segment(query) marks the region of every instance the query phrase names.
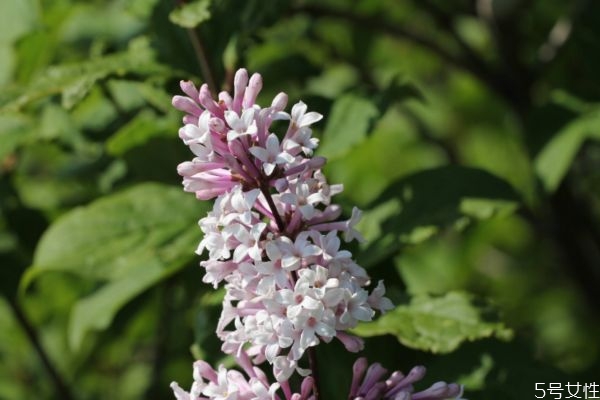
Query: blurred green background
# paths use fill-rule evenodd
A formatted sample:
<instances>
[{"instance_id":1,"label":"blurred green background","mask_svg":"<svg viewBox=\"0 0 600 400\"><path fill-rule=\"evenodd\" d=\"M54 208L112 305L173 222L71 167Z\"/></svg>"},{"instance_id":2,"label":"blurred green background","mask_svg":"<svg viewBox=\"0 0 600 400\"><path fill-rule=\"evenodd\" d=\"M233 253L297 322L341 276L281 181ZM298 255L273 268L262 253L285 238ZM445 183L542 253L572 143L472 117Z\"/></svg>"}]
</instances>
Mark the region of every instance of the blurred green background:
<instances>
[{"instance_id":1,"label":"blurred green background","mask_svg":"<svg viewBox=\"0 0 600 400\"><path fill-rule=\"evenodd\" d=\"M535 396L535 383L600 383L600 68L600 2L589 0L377 0L263 1L205 0L184 2L161 0L2 0L0 8L0 399L172 399L168 384L175 379L184 387L191 383L191 365L195 357L226 365L214 333L222 295L203 283L195 249L201 235L196 223L211 206L182 191L176 165L192 157L177 136L182 114L170 107L181 78L207 83L214 91L230 88L234 71L241 66L262 74L265 86L258 102L266 107L280 90L326 116L314 132L322 140L318 153L330 159L325 171L330 182L346 185L338 200L348 213L355 204L366 212L361 228L369 242L351 250L375 281L384 279L397 309L377 322L359 326L355 332L366 337L365 356L392 369L409 370L415 363L429 366L428 380L458 381L466 385L465 397L472 399L529 399ZM350 379L353 356L334 343L318 347L318 357L325 364L323 389L327 399L339 398L339 387Z\"/></svg>"}]
</instances>

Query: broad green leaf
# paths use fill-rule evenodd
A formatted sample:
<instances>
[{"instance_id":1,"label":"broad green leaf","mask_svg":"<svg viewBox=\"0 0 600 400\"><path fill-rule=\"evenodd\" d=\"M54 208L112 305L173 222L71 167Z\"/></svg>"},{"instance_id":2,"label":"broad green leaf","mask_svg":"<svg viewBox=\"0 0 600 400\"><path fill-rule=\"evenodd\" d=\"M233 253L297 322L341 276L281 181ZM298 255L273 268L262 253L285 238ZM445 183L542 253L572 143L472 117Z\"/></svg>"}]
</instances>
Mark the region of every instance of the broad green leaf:
<instances>
[{"instance_id":1,"label":"broad green leaf","mask_svg":"<svg viewBox=\"0 0 600 400\"><path fill-rule=\"evenodd\" d=\"M519 197L510 185L501 179L483 170L457 166L446 166L419 172L399 180L388 187L370 206L370 210L366 212L360 228L368 242L366 249L359 256L359 261L366 266L374 264L397 251L401 245L418 243L430 237L441 229L447 227L461 228L472 219L486 219L496 215L505 215L514 211L519 203Z\"/></svg>"},{"instance_id":2,"label":"broad green leaf","mask_svg":"<svg viewBox=\"0 0 600 400\"><path fill-rule=\"evenodd\" d=\"M543 185L547 192L551 193L557 189L562 180L569 170L574 159L581 146L585 140L591 138L600 139L600 109L597 108L584 114L567 125L556 134L542 149L535 159L535 170Z\"/></svg>"},{"instance_id":3,"label":"broad green leaf","mask_svg":"<svg viewBox=\"0 0 600 400\"><path fill-rule=\"evenodd\" d=\"M436 353L448 353L453 351L466 341L473 341L485 338L495 337L505 340L511 339L512 332L501 323L494 320L490 321L490 309L476 304L474 297L463 292L451 292L441 297L432 297L425 295L414 297L409 305L401 305L374 322L360 324L353 332L364 337L392 334L404 345L411 348Z\"/></svg>"},{"instance_id":4,"label":"broad green leaf","mask_svg":"<svg viewBox=\"0 0 600 400\"><path fill-rule=\"evenodd\" d=\"M353 146L361 142L368 133L375 119L380 115L376 106L369 100L355 95L349 94L342 97L334 103L330 116L327 119L327 124L323 133L323 138L321 146L319 148L319 154L329 158L343 155L348 150Z\"/></svg>"},{"instance_id":5,"label":"broad green leaf","mask_svg":"<svg viewBox=\"0 0 600 400\"><path fill-rule=\"evenodd\" d=\"M378 120L372 132L357 145L345 152L342 157L334 158L326 164L325 171L329 181L344 184L344 191L343 196L347 198L347 202L365 209L388 187L395 181L412 173L446 164L447 161L443 153L429 143L419 140L415 127L411 124L410 120L397 109L391 109Z\"/></svg>"},{"instance_id":6,"label":"broad green leaf","mask_svg":"<svg viewBox=\"0 0 600 400\"><path fill-rule=\"evenodd\" d=\"M134 73L143 75L160 74L167 74L167 69L155 61L154 53L147 38L141 37L131 41L128 50L123 52L100 57L92 60L73 64L66 64L50 67L26 88L20 91L17 98L1 105L3 109L18 109L38 99L55 94L62 94L62 103L65 108L71 108L85 97L93 85L98 81L110 76L123 76L129 73Z\"/></svg>"},{"instance_id":7,"label":"broad green leaf","mask_svg":"<svg viewBox=\"0 0 600 400\"><path fill-rule=\"evenodd\" d=\"M211 15L210 8L211 4L211 0L197 0L186 4L174 10L168 15L171 22L184 28L192 29L196 27L206 20L210 19Z\"/></svg>"},{"instance_id":8,"label":"broad green leaf","mask_svg":"<svg viewBox=\"0 0 600 400\"><path fill-rule=\"evenodd\" d=\"M396 77L383 90L373 95L371 99L354 94L347 94L342 96L334 103L330 114L327 118L327 124L323 133L322 143L318 151L320 155L330 158L334 158L346 155L351 148L363 141L371 131L377 119L386 113L389 107L397 102L410 98L422 98L419 91L413 85L400 83ZM345 85L342 81L336 85ZM337 90L333 88L323 90ZM319 84L318 80L313 86ZM324 83L323 88L328 87Z\"/></svg>"},{"instance_id":9,"label":"broad green leaf","mask_svg":"<svg viewBox=\"0 0 600 400\"><path fill-rule=\"evenodd\" d=\"M124 275L105 284L88 296L78 301L72 311L69 323L69 344L71 348L78 349L81 345L86 333L95 330L103 330L109 327L116 313L126 304L134 298L160 281L177 271L193 257L194 245L198 237L197 229L192 225L169 242L138 255L136 259L130 260L131 264Z\"/></svg>"},{"instance_id":10,"label":"broad green leaf","mask_svg":"<svg viewBox=\"0 0 600 400\"><path fill-rule=\"evenodd\" d=\"M132 148L142 145L152 138L158 136L173 136L177 131L177 124L178 120L174 118L174 113L170 114L171 119L166 116L160 116L148 109L144 109L130 121L116 132L108 141L106 145L108 153L119 157Z\"/></svg>"},{"instance_id":11,"label":"broad green leaf","mask_svg":"<svg viewBox=\"0 0 600 400\"><path fill-rule=\"evenodd\" d=\"M77 208L65 214L52 224L42 237L35 251L33 265L28 271L21 286L26 287L37 275L49 271L61 271L73 273L88 279L103 281L110 280L115 281L128 276L129 272L152 259L167 266L180 256L175 252L183 251L185 261L193 257L194 243L200 236L195 223L206 211L206 203L199 202L192 196L175 187L148 183L138 185L118 193L104 197L86 206ZM187 246L180 243L181 237L189 239ZM197 233L190 236L190 230Z\"/></svg>"},{"instance_id":12,"label":"broad green leaf","mask_svg":"<svg viewBox=\"0 0 600 400\"><path fill-rule=\"evenodd\" d=\"M199 203L195 198L177 188L158 184L140 184L124 191L98 200L85 207L78 208L59 218L43 236L35 252L34 264L27 272L21 283L23 289L40 274L50 271L70 272L86 279L104 282L99 288L76 303L72 311L69 326L69 342L73 349L79 348L87 332L108 328L117 311L139 294L178 270L193 258L199 232L194 221L206 211L205 203Z\"/></svg>"}]
</instances>

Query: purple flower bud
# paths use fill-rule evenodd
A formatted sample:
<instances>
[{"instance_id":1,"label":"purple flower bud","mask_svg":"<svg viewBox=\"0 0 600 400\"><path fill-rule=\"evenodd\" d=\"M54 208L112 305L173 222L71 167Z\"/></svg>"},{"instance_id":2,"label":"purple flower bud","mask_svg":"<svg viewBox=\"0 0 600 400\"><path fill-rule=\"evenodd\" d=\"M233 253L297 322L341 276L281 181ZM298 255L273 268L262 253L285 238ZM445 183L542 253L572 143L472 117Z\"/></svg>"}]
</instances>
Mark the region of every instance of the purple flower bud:
<instances>
[{"instance_id":1,"label":"purple flower bud","mask_svg":"<svg viewBox=\"0 0 600 400\"><path fill-rule=\"evenodd\" d=\"M172 105L176 108L189 114L196 116L200 116L203 111L196 102L188 97L178 95L173 97L172 101Z\"/></svg>"},{"instance_id":2,"label":"purple flower bud","mask_svg":"<svg viewBox=\"0 0 600 400\"><path fill-rule=\"evenodd\" d=\"M285 108L287 104L288 100L288 96L286 93L280 92L275 97L272 102L271 107L276 111L283 111Z\"/></svg>"},{"instance_id":3,"label":"purple flower bud","mask_svg":"<svg viewBox=\"0 0 600 400\"><path fill-rule=\"evenodd\" d=\"M184 80L180 81L180 86L183 92L189 96L192 100L197 101L198 99L199 93L194 84L190 81L182 81Z\"/></svg>"},{"instance_id":4,"label":"purple flower bud","mask_svg":"<svg viewBox=\"0 0 600 400\"><path fill-rule=\"evenodd\" d=\"M255 102L256 98L258 94L261 90L263 84L261 74L256 73L251 76L249 83L244 94L243 102L242 104L244 108L248 108L253 106Z\"/></svg>"}]
</instances>

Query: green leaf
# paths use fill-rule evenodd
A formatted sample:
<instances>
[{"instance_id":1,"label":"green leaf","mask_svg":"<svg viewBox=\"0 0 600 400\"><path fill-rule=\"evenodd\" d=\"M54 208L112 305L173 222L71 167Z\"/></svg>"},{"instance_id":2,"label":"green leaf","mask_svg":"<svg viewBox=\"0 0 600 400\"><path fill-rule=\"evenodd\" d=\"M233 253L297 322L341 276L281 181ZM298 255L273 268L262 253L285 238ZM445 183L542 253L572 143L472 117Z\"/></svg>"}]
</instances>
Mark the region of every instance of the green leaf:
<instances>
[{"instance_id":1,"label":"green leaf","mask_svg":"<svg viewBox=\"0 0 600 400\"><path fill-rule=\"evenodd\" d=\"M164 116L159 116L154 112L148 109L144 109L130 121L116 132L106 143L108 153L115 156L120 156L124 154L129 150L135 147L142 145L152 138L159 136L172 136L177 130L177 119L173 118L168 118ZM171 113L171 117L175 114Z\"/></svg>"},{"instance_id":2,"label":"green leaf","mask_svg":"<svg viewBox=\"0 0 600 400\"><path fill-rule=\"evenodd\" d=\"M102 286L90 295L78 301L73 308L69 323L69 344L72 349L79 349L87 332L95 330L103 330L109 327L114 317L119 310L130 301L143 292L180 269L193 257L193 250L198 237L198 232L195 228L189 228L178 237L161 248L141 254L135 260L131 260L131 264L125 275Z\"/></svg>"},{"instance_id":3,"label":"green leaf","mask_svg":"<svg viewBox=\"0 0 600 400\"><path fill-rule=\"evenodd\" d=\"M78 208L66 214L53 223L41 239L34 256L34 265L27 271L20 288L25 289L30 282L41 274L50 271L60 271L74 273L86 279L104 282L98 289L76 303L72 311L69 328L69 343L75 349L79 347L87 332L107 328L118 310L135 297L161 280L179 270L194 257L194 250L200 234L194 221L207 211L206 203L201 203L178 188L156 184L140 184L124 191L98 200L85 207Z\"/></svg>"},{"instance_id":4,"label":"green leaf","mask_svg":"<svg viewBox=\"0 0 600 400\"><path fill-rule=\"evenodd\" d=\"M545 189L549 194L557 189L562 180L569 170L574 159L584 141L591 138L600 139L600 108L596 108L591 111L582 115L567 125L554 135L554 136L541 150L534 161L535 165L535 170Z\"/></svg>"},{"instance_id":5,"label":"green leaf","mask_svg":"<svg viewBox=\"0 0 600 400\"><path fill-rule=\"evenodd\" d=\"M168 15L171 22L184 28L192 29L197 27L203 22L211 18L210 8L211 4L211 0L197 0L184 5L174 10Z\"/></svg>"},{"instance_id":6,"label":"green leaf","mask_svg":"<svg viewBox=\"0 0 600 400\"><path fill-rule=\"evenodd\" d=\"M441 229L447 227L461 228L471 220L487 219L497 215L505 215L513 212L521 200L512 187L505 181L483 170L458 166L445 166L419 172L398 180L387 188L370 206L370 210L366 212L360 228L368 242L367 248L359 256L359 263L366 266L373 265L397 251L400 245L418 243L429 238Z\"/></svg>"},{"instance_id":7,"label":"green leaf","mask_svg":"<svg viewBox=\"0 0 600 400\"><path fill-rule=\"evenodd\" d=\"M453 351L466 341L473 341L494 336L504 340L511 339L512 331L505 327L503 323L494 320L490 321L490 308L477 305L472 295L462 292L451 292L441 297L432 297L425 295L414 297L409 305L402 305L371 323L363 323L353 330L358 335L368 337L392 334L404 345L411 348L436 353L448 353Z\"/></svg>"},{"instance_id":8,"label":"green leaf","mask_svg":"<svg viewBox=\"0 0 600 400\"><path fill-rule=\"evenodd\" d=\"M147 38L141 37L131 41L127 51L101 57L88 61L71 64L66 64L50 67L36 79L26 88L18 92L15 100L0 102L0 110L17 110L34 101L44 97L56 94L62 94L62 103L65 108L71 108L85 97L96 82L111 76L123 76L129 73L134 73L143 75L168 74L168 70L156 62L154 53Z\"/></svg>"},{"instance_id":9,"label":"green leaf","mask_svg":"<svg viewBox=\"0 0 600 400\"><path fill-rule=\"evenodd\" d=\"M116 280L128 275L129 271L153 258L167 265L178 257L173 251L182 249L180 241L182 237L189 240L189 251L185 252L187 261L193 256L194 242L200 235L194 222L207 211L206 203L199 202L192 196L175 187L157 184L146 183L137 185L121 192L104 197L86 206L73 209L56 220L43 235L36 249L32 267L30 267L22 284L23 289L37 276L48 271L60 271L73 273L88 279L103 281ZM185 235L190 231L194 232L195 240Z\"/></svg>"},{"instance_id":10,"label":"green leaf","mask_svg":"<svg viewBox=\"0 0 600 400\"><path fill-rule=\"evenodd\" d=\"M342 155L353 146L361 142L368 133L371 128L374 121L380 114L376 106L369 100L353 94L349 94L343 96L334 103L324 131L322 143L319 149L319 154L325 157L330 158Z\"/></svg>"}]
</instances>

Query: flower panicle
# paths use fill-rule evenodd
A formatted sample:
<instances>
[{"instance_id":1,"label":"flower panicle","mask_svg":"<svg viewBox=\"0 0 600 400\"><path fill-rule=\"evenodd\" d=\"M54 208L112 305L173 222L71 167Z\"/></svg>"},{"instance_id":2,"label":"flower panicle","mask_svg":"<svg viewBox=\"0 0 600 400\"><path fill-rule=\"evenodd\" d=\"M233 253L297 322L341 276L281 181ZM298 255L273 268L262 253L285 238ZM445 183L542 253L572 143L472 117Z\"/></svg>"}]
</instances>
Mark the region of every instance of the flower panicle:
<instances>
[{"instance_id":1,"label":"flower panicle","mask_svg":"<svg viewBox=\"0 0 600 400\"><path fill-rule=\"evenodd\" d=\"M348 351L357 352L363 348L363 340L347 332L360 322L371 321L377 312L383 313L393 308L382 281L373 286L364 268L355 263L350 252L342 248L342 241L364 240L356 228L362 214L356 207L348 220L339 220L343 210L331 198L344 190L342 185L328 183L321 169L327 160L312 155L320 142L312 136L311 125L321 120L322 115L307 108L301 101L293 105L290 113L285 111L289 99L285 93L279 93L268 107L263 108L255 102L263 84L260 74L249 76L244 68L235 73L233 95L223 91L214 99L205 83L197 89L192 82L182 81L181 88L186 96L173 96L173 106L185 113L179 135L195 157L177 166L185 191L193 192L199 200L215 199L213 209L198 223L204 235L197 248L197 254L208 253L208 258L199 264L205 269L203 281L216 287L223 284L226 292L216 334L222 340L222 351L245 362L246 379L239 372L220 368L216 372L202 362L196 363L197 377L191 395L173 384L177 399L197 398L226 399L230 384L251 393L256 388L261 396L236 398L277 398L275 392L281 388L288 400L311 399L310 391L293 394L286 383L294 372L305 377L306 386L312 382L310 367L303 366L305 353L318 344L338 339ZM271 366L276 383L270 385L249 367L265 362ZM272 128L274 121L288 122L278 135Z\"/></svg>"}]
</instances>

